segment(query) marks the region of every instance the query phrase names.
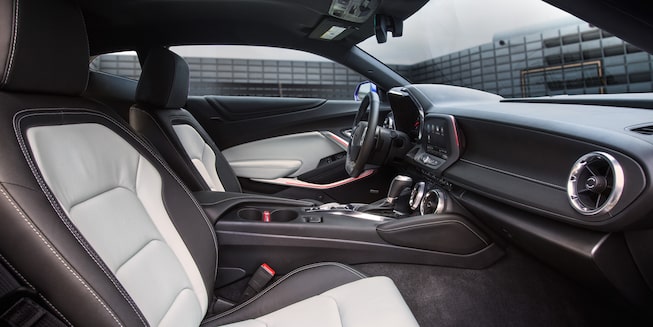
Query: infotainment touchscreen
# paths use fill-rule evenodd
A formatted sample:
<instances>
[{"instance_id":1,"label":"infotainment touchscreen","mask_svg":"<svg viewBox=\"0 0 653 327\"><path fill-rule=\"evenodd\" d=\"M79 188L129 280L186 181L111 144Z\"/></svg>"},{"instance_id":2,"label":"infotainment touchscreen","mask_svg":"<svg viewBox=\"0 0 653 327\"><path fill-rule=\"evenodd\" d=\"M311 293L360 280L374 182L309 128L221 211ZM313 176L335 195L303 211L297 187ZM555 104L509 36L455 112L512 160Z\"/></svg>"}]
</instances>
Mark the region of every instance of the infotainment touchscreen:
<instances>
[{"instance_id":1,"label":"infotainment touchscreen","mask_svg":"<svg viewBox=\"0 0 653 327\"><path fill-rule=\"evenodd\" d=\"M425 145L425 151L430 154L446 158L449 154L450 141L447 121L445 119L437 118L427 118L424 124L423 129L422 141Z\"/></svg>"}]
</instances>

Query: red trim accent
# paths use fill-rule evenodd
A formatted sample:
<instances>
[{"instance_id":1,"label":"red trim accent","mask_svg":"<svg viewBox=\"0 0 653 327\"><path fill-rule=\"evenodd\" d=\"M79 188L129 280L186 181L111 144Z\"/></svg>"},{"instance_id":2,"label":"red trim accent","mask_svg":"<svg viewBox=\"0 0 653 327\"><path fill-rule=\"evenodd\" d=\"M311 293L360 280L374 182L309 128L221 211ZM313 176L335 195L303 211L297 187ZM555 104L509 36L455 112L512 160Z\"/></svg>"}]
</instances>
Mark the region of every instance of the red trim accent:
<instances>
[{"instance_id":1,"label":"red trim accent","mask_svg":"<svg viewBox=\"0 0 653 327\"><path fill-rule=\"evenodd\" d=\"M456 144L460 151L460 145L459 138L456 121L454 117L452 115L451 118L453 126L454 132L454 136Z\"/></svg>"},{"instance_id":2,"label":"red trim accent","mask_svg":"<svg viewBox=\"0 0 653 327\"><path fill-rule=\"evenodd\" d=\"M327 132L328 137L332 139L334 141L340 144L346 148L349 146L349 142L334 134L329 132L328 134Z\"/></svg>"},{"instance_id":3,"label":"red trim accent","mask_svg":"<svg viewBox=\"0 0 653 327\"><path fill-rule=\"evenodd\" d=\"M266 263L263 263L261 266L262 268L272 276L273 276L277 273Z\"/></svg>"},{"instance_id":4,"label":"red trim accent","mask_svg":"<svg viewBox=\"0 0 653 327\"><path fill-rule=\"evenodd\" d=\"M270 211L265 210L262 214L262 221L265 222L270 222L271 220L271 215Z\"/></svg>"},{"instance_id":5,"label":"red trim accent","mask_svg":"<svg viewBox=\"0 0 653 327\"><path fill-rule=\"evenodd\" d=\"M317 184L300 181L296 180L291 180L285 181L281 184L290 186L307 188L314 189L329 189L337 187L348 184L355 181L369 176L373 174L376 170L371 169L361 173L358 177L352 178L348 178L344 180L328 184Z\"/></svg>"}]
</instances>

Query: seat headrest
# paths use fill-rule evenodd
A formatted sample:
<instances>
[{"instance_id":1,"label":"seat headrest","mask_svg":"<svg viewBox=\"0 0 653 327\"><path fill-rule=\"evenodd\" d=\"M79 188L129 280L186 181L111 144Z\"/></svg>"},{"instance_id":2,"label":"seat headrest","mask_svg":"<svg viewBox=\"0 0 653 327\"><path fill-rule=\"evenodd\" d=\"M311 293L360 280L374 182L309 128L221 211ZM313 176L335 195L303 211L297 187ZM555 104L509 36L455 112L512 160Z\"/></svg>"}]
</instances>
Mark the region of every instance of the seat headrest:
<instances>
[{"instance_id":1,"label":"seat headrest","mask_svg":"<svg viewBox=\"0 0 653 327\"><path fill-rule=\"evenodd\" d=\"M149 108L173 109L183 107L187 100L189 88L189 71L188 64L181 57L169 50L164 48L157 48L149 51L144 64L138 84L136 94L136 100L138 104L144 105Z\"/></svg>"},{"instance_id":2,"label":"seat headrest","mask_svg":"<svg viewBox=\"0 0 653 327\"><path fill-rule=\"evenodd\" d=\"M70 1L52 0L0 0L0 89L7 91L77 95L81 94L86 88L88 78L89 50L85 24L81 9Z\"/></svg>"}]
</instances>

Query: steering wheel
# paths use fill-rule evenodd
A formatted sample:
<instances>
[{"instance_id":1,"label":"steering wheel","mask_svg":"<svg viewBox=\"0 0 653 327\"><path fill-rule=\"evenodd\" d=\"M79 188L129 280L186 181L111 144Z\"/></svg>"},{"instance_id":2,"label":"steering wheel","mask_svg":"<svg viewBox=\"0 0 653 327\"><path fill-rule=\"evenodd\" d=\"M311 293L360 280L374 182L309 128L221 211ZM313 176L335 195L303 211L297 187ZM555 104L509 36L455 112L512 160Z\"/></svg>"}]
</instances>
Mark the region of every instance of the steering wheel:
<instances>
[{"instance_id":1,"label":"steering wheel","mask_svg":"<svg viewBox=\"0 0 653 327\"><path fill-rule=\"evenodd\" d=\"M362 173L375 145L375 139L378 122L379 104L379 99L378 94L370 91L363 99L353 123L352 134L351 140L348 146L345 168L348 174L353 177L357 177ZM368 121L362 121L365 113L369 107Z\"/></svg>"}]
</instances>

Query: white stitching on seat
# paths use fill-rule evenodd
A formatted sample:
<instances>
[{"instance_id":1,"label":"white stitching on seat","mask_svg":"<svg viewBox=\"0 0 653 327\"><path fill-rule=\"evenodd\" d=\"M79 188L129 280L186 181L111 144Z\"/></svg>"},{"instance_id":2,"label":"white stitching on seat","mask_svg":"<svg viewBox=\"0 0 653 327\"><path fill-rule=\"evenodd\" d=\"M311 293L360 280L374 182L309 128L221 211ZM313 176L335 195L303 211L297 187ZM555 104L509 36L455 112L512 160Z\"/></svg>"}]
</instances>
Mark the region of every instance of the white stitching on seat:
<instances>
[{"instance_id":1,"label":"white stitching on seat","mask_svg":"<svg viewBox=\"0 0 653 327\"><path fill-rule=\"evenodd\" d=\"M8 64L6 69L4 73L4 77L2 82L2 86L6 85L9 76L13 65L13 61L15 52L17 35L18 31L19 9L20 0L16 0L14 12L14 32L12 37L11 46L11 50Z\"/></svg>"},{"instance_id":2,"label":"white stitching on seat","mask_svg":"<svg viewBox=\"0 0 653 327\"><path fill-rule=\"evenodd\" d=\"M195 206L209 228L213 241L216 253L216 257L213 274L214 278L217 274L217 267L218 263L217 252L218 248L217 237L213 227L200 205L182 181L173 173L171 168L153 151L151 147L132 131L113 118L105 114L90 109L80 108L41 108L42 112L39 112L37 108L33 108L20 111L14 115L14 125L15 133L22 151L34 175L37 179L42 190L61 219L67 224L65 219L66 215L62 213L57 201L43 180L38 170L34 165L21 133L20 120L30 116L39 115L84 115L95 116L108 121L128 135L145 149L168 173L178 184L189 197ZM67 226L73 235L105 274L133 309L145 326L149 325L148 324L133 300L116 279L114 275L106 271L104 263L99 261L93 249L88 249L83 238L79 238L79 232L73 227ZM23 116L17 119L17 117L22 114Z\"/></svg>"},{"instance_id":3,"label":"white stitching on seat","mask_svg":"<svg viewBox=\"0 0 653 327\"><path fill-rule=\"evenodd\" d=\"M36 235L37 235L50 251L63 265L86 289L105 309L119 326L124 326L118 319L113 312L99 297L89 286L69 265L52 246L45 238L36 228L30 220L17 205L11 198L5 190L4 186L0 185L0 191L5 198L22 218Z\"/></svg>"},{"instance_id":4,"label":"white stitching on seat","mask_svg":"<svg viewBox=\"0 0 653 327\"><path fill-rule=\"evenodd\" d=\"M178 147L169 136L167 132L161 125L156 118L147 111L136 107L131 107L130 110L139 111L148 116L150 120L154 123L164 136L164 137L172 148L177 151L182 160L187 166L192 164L189 157L179 152ZM199 182L203 188L209 189L208 185L204 179L200 176L196 169L188 169L195 180ZM140 135L140 132L138 135L143 138L146 138L145 135ZM174 116L171 118L179 118ZM184 118L182 115L178 117ZM154 145L151 146L154 147Z\"/></svg>"},{"instance_id":5,"label":"white stitching on seat","mask_svg":"<svg viewBox=\"0 0 653 327\"><path fill-rule=\"evenodd\" d=\"M261 297L273 288L281 283L287 279L300 272L310 269L323 266L335 266L344 269L358 277L362 279L366 277L365 275L361 273L346 265L335 262L325 262L321 263L317 263L304 266L298 268L290 272L251 298L237 306L231 309L217 315L208 318L203 322L208 322L213 321L226 316L235 312L241 309Z\"/></svg>"},{"instance_id":6,"label":"white stitching on seat","mask_svg":"<svg viewBox=\"0 0 653 327\"><path fill-rule=\"evenodd\" d=\"M158 155L151 145L147 144L141 137L131 130L127 128L111 117L107 115L87 109L77 109L81 111L87 110L82 114L91 114L108 120L118 127L133 138L136 141L158 161L168 173L172 176L191 199L193 203L211 230L214 231L214 226L213 226L200 205L187 187L168 165L167 162ZM218 251L218 245L216 232L210 233L213 237L216 255ZM217 276L217 257L216 262L214 276Z\"/></svg>"},{"instance_id":7,"label":"white stitching on seat","mask_svg":"<svg viewBox=\"0 0 653 327\"><path fill-rule=\"evenodd\" d=\"M51 309L55 311L59 318L63 320L68 326L73 326L61 312L42 294L36 290L36 289L17 269L0 253L0 258L5 264L8 267L30 288L36 292L42 300L46 302Z\"/></svg>"},{"instance_id":8,"label":"white stitching on seat","mask_svg":"<svg viewBox=\"0 0 653 327\"><path fill-rule=\"evenodd\" d=\"M21 274L18 271L14 266L10 264L6 258L1 254L0 253L0 258L5 264L7 266L29 287L33 289L35 289L35 287Z\"/></svg>"},{"instance_id":9,"label":"white stitching on seat","mask_svg":"<svg viewBox=\"0 0 653 327\"><path fill-rule=\"evenodd\" d=\"M18 119L14 118L15 130L15 135L18 141L20 148L24 155L32 173L44 194L50 203L55 212L59 217L66 227L77 241L105 275L127 302L142 322L144 326L148 326L146 319L131 297L113 274L109 271L106 265L92 247L88 243L70 220L66 213L64 212L55 196L52 193L43 178L39 170L35 165L33 158L32 158L20 131L20 121L27 117L38 115L38 113L30 113L23 116ZM15 118L23 112L28 112L31 110L24 110L14 115ZM58 114L64 114L60 110Z\"/></svg>"}]
</instances>

